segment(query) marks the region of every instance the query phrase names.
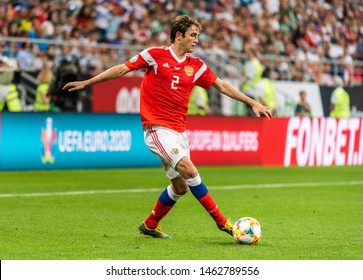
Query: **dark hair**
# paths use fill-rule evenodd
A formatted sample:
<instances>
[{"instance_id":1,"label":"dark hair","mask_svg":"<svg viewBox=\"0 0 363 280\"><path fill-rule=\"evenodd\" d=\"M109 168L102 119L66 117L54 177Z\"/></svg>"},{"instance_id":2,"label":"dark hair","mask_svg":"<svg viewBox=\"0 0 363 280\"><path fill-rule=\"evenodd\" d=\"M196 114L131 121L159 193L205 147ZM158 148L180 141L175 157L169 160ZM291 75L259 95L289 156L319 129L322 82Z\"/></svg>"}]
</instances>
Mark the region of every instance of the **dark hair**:
<instances>
[{"instance_id":1,"label":"dark hair","mask_svg":"<svg viewBox=\"0 0 363 280\"><path fill-rule=\"evenodd\" d=\"M190 27L194 25L198 28L200 32L202 31L202 27L200 23L196 20L188 16L184 15L180 16L177 16L175 20L172 24L171 26L170 39L171 43L174 43L175 41L177 31L178 32L182 33L183 37L187 31Z\"/></svg>"}]
</instances>

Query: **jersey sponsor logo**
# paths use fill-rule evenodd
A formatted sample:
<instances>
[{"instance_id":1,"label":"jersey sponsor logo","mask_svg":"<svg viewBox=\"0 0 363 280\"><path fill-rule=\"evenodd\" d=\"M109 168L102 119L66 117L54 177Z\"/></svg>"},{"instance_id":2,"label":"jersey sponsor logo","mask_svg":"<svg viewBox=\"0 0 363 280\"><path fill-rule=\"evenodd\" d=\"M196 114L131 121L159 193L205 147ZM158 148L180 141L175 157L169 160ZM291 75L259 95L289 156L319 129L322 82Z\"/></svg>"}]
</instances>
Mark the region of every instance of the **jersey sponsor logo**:
<instances>
[{"instance_id":1,"label":"jersey sponsor logo","mask_svg":"<svg viewBox=\"0 0 363 280\"><path fill-rule=\"evenodd\" d=\"M175 66L174 65L175 70L180 70L182 68Z\"/></svg>"},{"instance_id":2,"label":"jersey sponsor logo","mask_svg":"<svg viewBox=\"0 0 363 280\"><path fill-rule=\"evenodd\" d=\"M138 55L136 55L129 59L130 62L133 63L137 61L138 57Z\"/></svg>"},{"instance_id":3,"label":"jersey sponsor logo","mask_svg":"<svg viewBox=\"0 0 363 280\"><path fill-rule=\"evenodd\" d=\"M168 63L167 62L162 65L162 66L166 68L170 68Z\"/></svg>"},{"instance_id":4,"label":"jersey sponsor logo","mask_svg":"<svg viewBox=\"0 0 363 280\"><path fill-rule=\"evenodd\" d=\"M185 70L186 75L190 77L193 76L194 72L194 69L190 66L188 65L184 67L184 72Z\"/></svg>"}]
</instances>

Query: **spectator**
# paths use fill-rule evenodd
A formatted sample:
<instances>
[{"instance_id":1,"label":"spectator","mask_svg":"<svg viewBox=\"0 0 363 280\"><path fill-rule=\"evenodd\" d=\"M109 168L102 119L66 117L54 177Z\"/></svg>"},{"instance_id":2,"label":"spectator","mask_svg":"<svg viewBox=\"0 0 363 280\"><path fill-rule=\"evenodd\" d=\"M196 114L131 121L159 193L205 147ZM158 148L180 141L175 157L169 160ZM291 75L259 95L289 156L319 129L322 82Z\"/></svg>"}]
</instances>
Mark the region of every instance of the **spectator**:
<instances>
[{"instance_id":1,"label":"spectator","mask_svg":"<svg viewBox=\"0 0 363 280\"><path fill-rule=\"evenodd\" d=\"M258 102L267 107L269 107L273 115L276 115L276 88L272 81L277 79L278 75L276 71L266 68L263 72L262 77L256 86L256 97L255 97Z\"/></svg>"},{"instance_id":2,"label":"spectator","mask_svg":"<svg viewBox=\"0 0 363 280\"><path fill-rule=\"evenodd\" d=\"M13 82L14 72L10 67L6 59L0 56L0 113L4 108L6 104L8 111L15 112L21 112L21 104L16 86Z\"/></svg>"},{"instance_id":3,"label":"spectator","mask_svg":"<svg viewBox=\"0 0 363 280\"><path fill-rule=\"evenodd\" d=\"M121 12L120 9L116 9L116 7L110 7L110 17L108 18L108 22L106 30L106 41L113 43L117 40L122 41L123 29L121 26L123 20L121 16ZM120 35L121 32L121 37Z\"/></svg>"},{"instance_id":4,"label":"spectator","mask_svg":"<svg viewBox=\"0 0 363 280\"><path fill-rule=\"evenodd\" d=\"M332 75L331 74L331 65L327 63L323 63L319 66L321 66L321 72L319 80L319 84L321 85L330 86L334 86L334 80Z\"/></svg>"},{"instance_id":5,"label":"spectator","mask_svg":"<svg viewBox=\"0 0 363 280\"><path fill-rule=\"evenodd\" d=\"M311 108L307 101L306 100L306 92L305 90L301 90L299 93L300 100L299 101L295 108L295 115L298 116L302 117L307 116L311 116Z\"/></svg>"},{"instance_id":6,"label":"spectator","mask_svg":"<svg viewBox=\"0 0 363 280\"><path fill-rule=\"evenodd\" d=\"M27 36L28 33L32 30L33 26L33 22L31 17L30 10L28 4L24 3L25 4L21 3L22 4L16 5L15 10L17 13L16 21L18 24L19 29L21 36Z\"/></svg>"},{"instance_id":7,"label":"spectator","mask_svg":"<svg viewBox=\"0 0 363 280\"><path fill-rule=\"evenodd\" d=\"M101 65L102 65L100 57L96 49L91 46L88 45L88 43L83 43L85 44L81 44L80 49L79 65L82 73L88 73L92 75L99 74L102 70Z\"/></svg>"},{"instance_id":8,"label":"spectator","mask_svg":"<svg viewBox=\"0 0 363 280\"><path fill-rule=\"evenodd\" d=\"M92 5L88 4L84 4L81 8L79 13L77 17L77 26L81 33L86 35L87 34L91 31L95 30L96 26L95 22L96 16L96 12Z\"/></svg>"},{"instance_id":9,"label":"spectator","mask_svg":"<svg viewBox=\"0 0 363 280\"><path fill-rule=\"evenodd\" d=\"M350 97L348 93L343 87L344 83L342 78L338 76L334 76L335 85L336 87L332 93L330 101L331 102L330 109L330 117L339 118L349 118L350 116Z\"/></svg>"},{"instance_id":10,"label":"spectator","mask_svg":"<svg viewBox=\"0 0 363 280\"><path fill-rule=\"evenodd\" d=\"M37 27L29 32L28 37L31 38L45 40L50 39L50 38L47 34L46 26L42 25L38 27ZM44 53L45 52L47 51L48 47L48 45L46 41L43 41L36 44L37 46L37 50Z\"/></svg>"},{"instance_id":11,"label":"spectator","mask_svg":"<svg viewBox=\"0 0 363 280\"><path fill-rule=\"evenodd\" d=\"M7 34L5 35L12 37L16 37L20 35L20 31L18 22L14 20L15 21L11 21L8 26Z\"/></svg>"},{"instance_id":12,"label":"spectator","mask_svg":"<svg viewBox=\"0 0 363 280\"><path fill-rule=\"evenodd\" d=\"M54 77L53 73L50 69L44 68L45 69L41 70L38 76L38 85L36 90L36 94L34 106L34 110L35 112L39 112L50 111L51 107L51 98L50 87L53 81L53 77Z\"/></svg>"},{"instance_id":13,"label":"spectator","mask_svg":"<svg viewBox=\"0 0 363 280\"><path fill-rule=\"evenodd\" d=\"M222 95L221 98L221 111L222 115L229 116L244 116L248 114L247 112L247 108L245 105L235 101L235 100ZM241 80L239 76L238 75L239 72L237 68L231 64L227 64L224 70L223 71L223 76L226 82L230 83L232 85L237 88L241 88Z\"/></svg>"},{"instance_id":14,"label":"spectator","mask_svg":"<svg viewBox=\"0 0 363 280\"><path fill-rule=\"evenodd\" d=\"M19 66L19 70L30 71L34 71L35 52L33 50L33 44L29 42L24 42L22 45L22 47L17 54L16 58Z\"/></svg>"},{"instance_id":15,"label":"spectator","mask_svg":"<svg viewBox=\"0 0 363 280\"><path fill-rule=\"evenodd\" d=\"M306 75L305 71L304 62L300 60L295 60L297 61L293 61L292 64L293 66L291 74L291 80L294 81L302 82L306 80Z\"/></svg>"},{"instance_id":16,"label":"spectator","mask_svg":"<svg viewBox=\"0 0 363 280\"><path fill-rule=\"evenodd\" d=\"M244 66L244 77L245 81L243 85L242 86L242 91L252 96L254 95L254 91L257 84L261 78L263 72L263 68L264 68L260 61L257 57L256 51L254 50L252 46L250 46L250 47L246 52L247 56L247 60Z\"/></svg>"},{"instance_id":17,"label":"spectator","mask_svg":"<svg viewBox=\"0 0 363 280\"><path fill-rule=\"evenodd\" d=\"M194 9L194 13L195 17L201 19L199 20L204 20L202 19L209 21L211 20L211 14L209 10L208 12L207 5L207 1L199 1L198 0L197 5Z\"/></svg>"},{"instance_id":18,"label":"spectator","mask_svg":"<svg viewBox=\"0 0 363 280\"><path fill-rule=\"evenodd\" d=\"M111 17L111 12L109 11L113 9L112 8L109 4L107 0L101 0L99 4L97 5L95 9L96 13L95 25L98 33L98 42L104 42L106 39L106 34L109 21Z\"/></svg>"},{"instance_id":19,"label":"spectator","mask_svg":"<svg viewBox=\"0 0 363 280\"><path fill-rule=\"evenodd\" d=\"M208 97L208 92L203 88L198 86L194 86L190 96L188 108L188 114L191 115L205 115L211 113L210 108L208 102L209 98Z\"/></svg>"}]
</instances>

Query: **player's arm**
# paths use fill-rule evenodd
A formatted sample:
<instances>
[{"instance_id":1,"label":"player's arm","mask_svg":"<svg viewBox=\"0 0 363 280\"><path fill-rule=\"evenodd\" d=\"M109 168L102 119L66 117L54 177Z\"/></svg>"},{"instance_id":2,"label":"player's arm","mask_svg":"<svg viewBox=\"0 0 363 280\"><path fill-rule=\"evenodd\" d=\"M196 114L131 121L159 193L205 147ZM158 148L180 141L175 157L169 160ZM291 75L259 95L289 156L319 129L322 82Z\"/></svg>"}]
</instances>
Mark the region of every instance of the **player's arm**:
<instances>
[{"instance_id":1,"label":"player's arm","mask_svg":"<svg viewBox=\"0 0 363 280\"><path fill-rule=\"evenodd\" d=\"M89 79L81 81L76 81L67 83L63 88L63 90L74 91L83 89L87 86L111 80L122 76L126 74L131 71L125 64L121 64L112 67L97 75Z\"/></svg>"},{"instance_id":2,"label":"player's arm","mask_svg":"<svg viewBox=\"0 0 363 280\"><path fill-rule=\"evenodd\" d=\"M236 100L243 102L251 107L257 117L260 117L260 113L261 114L265 115L269 120L272 115L270 109L262 105L255 100L247 96L234 87L232 85L217 77L217 78L213 85L212 86L222 93Z\"/></svg>"}]
</instances>

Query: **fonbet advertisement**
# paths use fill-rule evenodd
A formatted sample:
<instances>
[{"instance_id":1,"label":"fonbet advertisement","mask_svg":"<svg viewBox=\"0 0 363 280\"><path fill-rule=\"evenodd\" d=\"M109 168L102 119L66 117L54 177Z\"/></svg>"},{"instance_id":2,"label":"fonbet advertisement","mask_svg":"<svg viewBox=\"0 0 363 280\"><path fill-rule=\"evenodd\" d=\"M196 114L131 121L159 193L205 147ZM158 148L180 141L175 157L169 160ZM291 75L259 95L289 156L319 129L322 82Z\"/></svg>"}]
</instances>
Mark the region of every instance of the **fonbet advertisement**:
<instances>
[{"instance_id":1,"label":"fonbet advertisement","mask_svg":"<svg viewBox=\"0 0 363 280\"><path fill-rule=\"evenodd\" d=\"M269 121L265 118L212 117L188 117L189 139L192 159L196 164L211 165L232 165L237 164L287 166L321 166L344 165L363 165L363 118L342 119L326 118L302 118L298 117L288 118L273 118Z\"/></svg>"},{"instance_id":2,"label":"fonbet advertisement","mask_svg":"<svg viewBox=\"0 0 363 280\"><path fill-rule=\"evenodd\" d=\"M286 142L284 146L284 157L283 166L295 165L302 166L320 166L343 165L363 165L363 119L355 118L345 119L323 118L292 118L287 121Z\"/></svg>"}]
</instances>

